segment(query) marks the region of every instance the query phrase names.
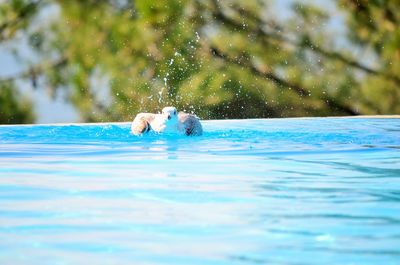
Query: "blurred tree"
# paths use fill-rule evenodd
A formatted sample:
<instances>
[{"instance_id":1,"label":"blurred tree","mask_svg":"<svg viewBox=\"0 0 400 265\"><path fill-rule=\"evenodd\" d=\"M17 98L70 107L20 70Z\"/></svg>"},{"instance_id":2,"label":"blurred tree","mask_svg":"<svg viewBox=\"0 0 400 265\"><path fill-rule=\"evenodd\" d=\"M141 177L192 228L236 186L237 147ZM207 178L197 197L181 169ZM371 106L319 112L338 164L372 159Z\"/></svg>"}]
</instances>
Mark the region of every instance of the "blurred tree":
<instances>
[{"instance_id":1,"label":"blurred tree","mask_svg":"<svg viewBox=\"0 0 400 265\"><path fill-rule=\"evenodd\" d=\"M27 123L31 123L35 120L33 114L31 110L32 109L31 105L29 101L25 99L21 99L17 92L12 82L4 82L0 84L0 124L6 124Z\"/></svg>"},{"instance_id":2,"label":"blurred tree","mask_svg":"<svg viewBox=\"0 0 400 265\"><path fill-rule=\"evenodd\" d=\"M0 124L31 123L34 121L34 117L31 102L26 98L21 96L17 90L13 78L7 78L0 81ZM34 1L25 3L24 1L10 1L0 5L0 42L6 41L13 38L20 29L25 29L30 22L32 18L36 14L40 1L34 2ZM26 75L21 76L25 78L29 76L25 74Z\"/></svg>"},{"instance_id":3,"label":"blurred tree","mask_svg":"<svg viewBox=\"0 0 400 265\"><path fill-rule=\"evenodd\" d=\"M399 94L400 75L399 58L400 37L399 22L400 6L396 0L378 1L366 1L338 0L337 5L342 8L349 28L348 44L338 49L335 45L335 36L327 31L326 25L331 17L317 6L293 2L293 16L283 23L274 18L268 1L254 0L245 1L233 0L173 0L167 1L145 0L59 1L45 0L39 1L13 0L0 5L0 41L13 39L17 31L28 35L30 44L40 56L41 62L21 77L43 82L55 92L59 88L68 89L71 101L79 109L85 121L106 121L129 120L139 111L158 111L162 106L171 104L188 111L194 111L202 118L229 118L385 114L400 113ZM368 50L374 61L374 68L365 64L363 58L356 58L351 51L355 48ZM57 16L43 24L39 17L50 7Z\"/></svg>"},{"instance_id":4,"label":"blurred tree","mask_svg":"<svg viewBox=\"0 0 400 265\"><path fill-rule=\"evenodd\" d=\"M371 71L359 82L357 87L360 91L363 97L363 103L359 109L365 113L376 113L380 114L393 113L400 114L400 0L394 0L374 1L358 0L339 0L340 7L348 11L347 21L349 26L349 38L355 43L363 47L372 50L379 66L378 70Z\"/></svg>"}]
</instances>

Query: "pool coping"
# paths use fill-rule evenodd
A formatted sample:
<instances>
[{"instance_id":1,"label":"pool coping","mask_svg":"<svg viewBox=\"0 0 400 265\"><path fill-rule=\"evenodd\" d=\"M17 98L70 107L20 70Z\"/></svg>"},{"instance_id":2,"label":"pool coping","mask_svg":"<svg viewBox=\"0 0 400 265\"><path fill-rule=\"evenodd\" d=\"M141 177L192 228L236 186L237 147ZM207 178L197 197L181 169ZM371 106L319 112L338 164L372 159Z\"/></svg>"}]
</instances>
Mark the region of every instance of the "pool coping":
<instances>
[{"instance_id":1,"label":"pool coping","mask_svg":"<svg viewBox=\"0 0 400 265\"><path fill-rule=\"evenodd\" d=\"M260 118L238 119L221 119L205 120L201 120L208 122L220 121L231 122L245 120L275 120L298 119L318 119L322 118L335 119L355 119L353 118L360 119L364 118L383 119L400 119L400 115L358 115L354 116L329 116L323 117L325 116L307 117L296 117L274 118ZM15 124L0 124L0 127L17 126L31 126L35 125L46 126L62 126L77 125L81 126L102 125L112 124L115 125L121 125L131 123L131 121L127 121L123 122L99 122L87 123L83 122L65 123L47 123Z\"/></svg>"}]
</instances>

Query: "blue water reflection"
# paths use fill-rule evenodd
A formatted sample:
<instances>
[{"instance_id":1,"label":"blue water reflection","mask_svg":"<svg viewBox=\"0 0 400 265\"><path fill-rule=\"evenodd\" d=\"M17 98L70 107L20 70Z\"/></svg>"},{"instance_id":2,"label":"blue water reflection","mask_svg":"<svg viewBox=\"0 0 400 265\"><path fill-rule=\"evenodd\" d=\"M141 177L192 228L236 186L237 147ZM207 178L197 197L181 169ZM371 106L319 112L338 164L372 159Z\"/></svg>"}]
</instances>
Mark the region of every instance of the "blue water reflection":
<instances>
[{"instance_id":1,"label":"blue water reflection","mask_svg":"<svg viewBox=\"0 0 400 265\"><path fill-rule=\"evenodd\" d=\"M293 119L204 121L204 136L192 137L165 135L133 136L129 134L129 124L0 126L0 264L89 264L146 264L399 264L400 255L400 119L347 118L322 118L318 119Z\"/></svg>"}]
</instances>

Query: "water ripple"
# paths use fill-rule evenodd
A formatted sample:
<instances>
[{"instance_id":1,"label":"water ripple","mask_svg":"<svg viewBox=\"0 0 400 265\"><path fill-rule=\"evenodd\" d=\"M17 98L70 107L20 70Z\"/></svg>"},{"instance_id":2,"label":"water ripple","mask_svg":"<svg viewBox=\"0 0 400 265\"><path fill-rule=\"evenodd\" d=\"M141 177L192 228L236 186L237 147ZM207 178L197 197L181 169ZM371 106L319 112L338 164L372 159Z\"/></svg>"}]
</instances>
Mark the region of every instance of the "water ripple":
<instances>
[{"instance_id":1,"label":"water ripple","mask_svg":"<svg viewBox=\"0 0 400 265\"><path fill-rule=\"evenodd\" d=\"M138 137L129 134L129 123L108 124L0 126L0 264L87 264L88 260L93 264L398 264L400 239L400 125L399 119L291 119L204 121L204 136L192 137L168 135L150 135Z\"/></svg>"}]
</instances>

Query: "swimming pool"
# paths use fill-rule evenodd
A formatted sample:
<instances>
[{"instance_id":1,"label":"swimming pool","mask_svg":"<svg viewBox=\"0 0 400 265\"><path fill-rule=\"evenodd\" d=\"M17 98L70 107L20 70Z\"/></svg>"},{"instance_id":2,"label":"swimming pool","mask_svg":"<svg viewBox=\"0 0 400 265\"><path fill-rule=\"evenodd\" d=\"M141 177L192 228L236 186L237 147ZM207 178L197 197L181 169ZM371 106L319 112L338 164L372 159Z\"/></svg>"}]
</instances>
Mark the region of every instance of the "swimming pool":
<instances>
[{"instance_id":1,"label":"swimming pool","mask_svg":"<svg viewBox=\"0 0 400 265\"><path fill-rule=\"evenodd\" d=\"M224 121L203 121L204 135L199 137L148 136L138 137L129 134L130 123L67 125L0 126L0 264L400 264L400 119L358 118L312 118L307 119L228 120Z\"/></svg>"}]
</instances>

